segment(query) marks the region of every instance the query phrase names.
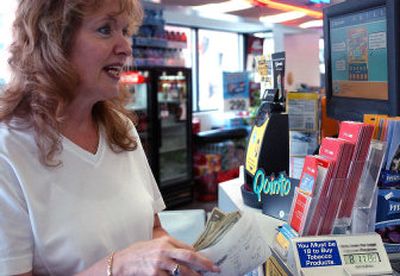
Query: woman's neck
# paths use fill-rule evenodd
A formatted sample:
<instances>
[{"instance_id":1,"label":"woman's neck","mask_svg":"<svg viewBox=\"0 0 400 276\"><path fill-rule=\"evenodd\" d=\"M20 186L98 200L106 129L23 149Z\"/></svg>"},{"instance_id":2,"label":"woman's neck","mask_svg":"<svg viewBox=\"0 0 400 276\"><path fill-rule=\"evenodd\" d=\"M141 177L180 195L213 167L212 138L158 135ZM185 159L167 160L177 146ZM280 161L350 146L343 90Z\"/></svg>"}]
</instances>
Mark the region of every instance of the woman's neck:
<instances>
[{"instance_id":1,"label":"woman's neck","mask_svg":"<svg viewBox=\"0 0 400 276\"><path fill-rule=\"evenodd\" d=\"M66 110L63 123L61 125L61 134L71 141L85 150L95 154L97 151L99 143L99 128L98 124L93 117L92 112L92 108L82 108L74 107L70 107Z\"/></svg>"}]
</instances>

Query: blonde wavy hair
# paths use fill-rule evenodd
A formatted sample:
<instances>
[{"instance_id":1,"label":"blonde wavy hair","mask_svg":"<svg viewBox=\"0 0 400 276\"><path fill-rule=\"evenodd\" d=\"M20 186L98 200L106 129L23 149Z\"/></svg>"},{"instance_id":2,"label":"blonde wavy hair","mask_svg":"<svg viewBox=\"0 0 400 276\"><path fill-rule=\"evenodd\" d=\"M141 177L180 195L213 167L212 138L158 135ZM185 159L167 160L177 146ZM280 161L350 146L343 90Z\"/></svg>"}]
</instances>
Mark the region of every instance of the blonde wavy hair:
<instances>
[{"instance_id":1,"label":"blonde wavy hair","mask_svg":"<svg viewBox=\"0 0 400 276\"><path fill-rule=\"evenodd\" d=\"M33 129L34 137L39 150L39 160L47 166L56 166L62 163L58 160L54 157L62 151L61 141L60 124L63 120L64 110L73 99L73 92L77 85L79 76L75 73L71 64L68 59L74 35L81 24L84 16L94 12L105 3L105 0L20 0L13 26L13 41L10 47L10 57L8 61L11 68L12 73L10 82L0 95L0 120L5 122L12 127ZM132 119L132 113L126 111L120 99L113 99L96 103L92 111L95 119L104 127L109 145L116 152L127 150L134 150L137 146L136 138L130 135L129 120L121 119L124 115ZM113 0L119 2L119 13L127 12L131 18L130 31L134 33L142 21L143 13L139 0Z\"/></svg>"}]
</instances>

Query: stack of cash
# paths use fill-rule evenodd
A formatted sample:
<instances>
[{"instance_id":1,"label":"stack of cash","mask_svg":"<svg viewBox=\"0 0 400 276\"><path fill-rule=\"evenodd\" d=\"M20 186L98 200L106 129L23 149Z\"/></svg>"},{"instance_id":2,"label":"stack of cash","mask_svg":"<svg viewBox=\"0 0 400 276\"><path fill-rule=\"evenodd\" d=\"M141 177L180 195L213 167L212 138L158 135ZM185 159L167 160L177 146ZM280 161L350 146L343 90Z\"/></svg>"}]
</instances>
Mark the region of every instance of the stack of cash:
<instances>
[{"instance_id":1,"label":"stack of cash","mask_svg":"<svg viewBox=\"0 0 400 276\"><path fill-rule=\"evenodd\" d=\"M239 220L241 216L239 211L229 213L225 213L217 208L214 208L211 213L210 217L207 221L204 232L200 236L194 244L194 248L198 251L209 247L216 244L235 224Z\"/></svg>"}]
</instances>

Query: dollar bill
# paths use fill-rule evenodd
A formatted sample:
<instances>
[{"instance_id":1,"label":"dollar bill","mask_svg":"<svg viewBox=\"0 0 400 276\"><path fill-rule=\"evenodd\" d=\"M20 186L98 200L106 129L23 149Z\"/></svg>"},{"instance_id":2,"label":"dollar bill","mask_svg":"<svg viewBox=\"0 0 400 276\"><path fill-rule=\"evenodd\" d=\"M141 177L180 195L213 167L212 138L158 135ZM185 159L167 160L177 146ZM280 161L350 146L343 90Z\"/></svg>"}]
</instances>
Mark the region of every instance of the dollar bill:
<instances>
[{"instance_id":1,"label":"dollar bill","mask_svg":"<svg viewBox=\"0 0 400 276\"><path fill-rule=\"evenodd\" d=\"M226 214L217 208L214 208L211 213L205 227L205 229L197 240L193 245L196 250L198 250L197 248L203 243L206 238L207 237L218 228L218 224L224 219L225 215Z\"/></svg>"},{"instance_id":2,"label":"dollar bill","mask_svg":"<svg viewBox=\"0 0 400 276\"><path fill-rule=\"evenodd\" d=\"M239 211L230 213L225 213L218 209L219 208L214 208L212 211L210 216L206 224L205 229L193 246L198 251L213 245L217 243L234 225L240 219L241 215Z\"/></svg>"}]
</instances>

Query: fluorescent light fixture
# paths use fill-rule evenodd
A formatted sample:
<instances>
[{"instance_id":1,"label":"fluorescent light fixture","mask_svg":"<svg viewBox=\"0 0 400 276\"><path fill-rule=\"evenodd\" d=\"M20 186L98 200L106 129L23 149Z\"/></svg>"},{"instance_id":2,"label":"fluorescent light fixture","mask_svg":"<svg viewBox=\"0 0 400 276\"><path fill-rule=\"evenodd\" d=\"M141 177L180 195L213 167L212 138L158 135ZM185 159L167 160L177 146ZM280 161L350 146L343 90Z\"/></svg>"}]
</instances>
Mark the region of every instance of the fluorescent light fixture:
<instances>
[{"instance_id":1,"label":"fluorescent light fixture","mask_svg":"<svg viewBox=\"0 0 400 276\"><path fill-rule=\"evenodd\" d=\"M306 16L306 13L297 11L289 11L291 12L287 12L273 15L265 16L260 17L259 20L262 22L275 23L279 23L296 19Z\"/></svg>"},{"instance_id":2,"label":"fluorescent light fixture","mask_svg":"<svg viewBox=\"0 0 400 276\"><path fill-rule=\"evenodd\" d=\"M309 16L316 18L322 18L323 16L322 12L316 11L309 9L304 8L294 5L290 5L270 0L252 0L256 3L258 3L262 5L266 5L268 7L273 9L277 9L283 11L298 11L306 13Z\"/></svg>"},{"instance_id":3,"label":"fluorescent light fixture","mask_svg":"<svg viewBox=\"0 0 400 276\"><path fill-rule=\"evenodd\" d=\"M240 10L248 9L253 7L253 5L249 2L245 0L229 0L231 1L219 2L221 3L208 4L197 6L192 6L193 9L202 12L224 13L227 13Z\"/></svg>"},{"instance_id":4,"label":"fluorescent light fixture","mask_svg":"<svg viewBox=\"0 0 400 276\"><path fill-rule=\"evenodd\" d=\"M308 21L303 23L299 25L300 28L304 28L304 29L308 28L317 27L322 27L323 25L323 20L310 20L312 21Z\"/></svg>"},{"instance_id":5,"label":"fluorescent light fixture","mask_svg":"<svg viewBox=\"0 0 400 276\"><path fill-rule=\"evenodd\" d=\"M214 20L219 20L233 23L237 23L240 22L240 17L235 15L230 14L218 13L217 11L209 12L204 12L202 11L198 13L199 16L203 18L206 18Z\"/></svg>"},{"instance_id":6,"label":"fluorescent light fixture","mask_svg":"<svg viewBox=\"0 0 400 276\"><path fill-rule=\"evenodd\" d=\"M330 4L330 0L311 0L309 1L317 4L319 4L323 3Z\"/></svg>"},{"instance_id":7,"label":"fluorescent light fixture","mask_svg":"<svg viewBox=\"0 0 400 276\"><path fill-rule=\"evenodd\" d=\"M273 38L273 32L255 32L257 33L253 33L252 35L259 38Z\"/></svg>"}]
</instances>

